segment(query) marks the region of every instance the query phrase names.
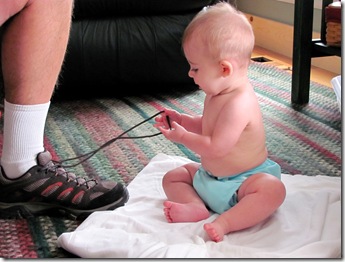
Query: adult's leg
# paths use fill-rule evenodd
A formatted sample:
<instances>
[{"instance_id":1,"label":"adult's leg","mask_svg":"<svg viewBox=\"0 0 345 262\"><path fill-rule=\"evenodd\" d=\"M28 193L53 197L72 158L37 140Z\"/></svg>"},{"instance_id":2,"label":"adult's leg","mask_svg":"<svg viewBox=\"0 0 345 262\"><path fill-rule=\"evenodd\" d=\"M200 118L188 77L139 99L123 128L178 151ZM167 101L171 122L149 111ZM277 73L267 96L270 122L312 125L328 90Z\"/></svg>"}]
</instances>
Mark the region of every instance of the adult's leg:
<instances>
[{"instance_id":1,"label":"adult's leg","mask_svg":"<svg viewBox=\"0 0 345 262\"><path fill-rule=\"evenodd\" d=\"M44 150L43 143L45 123L53 91L63 62L69 35L71 19L72 0L0 0L0 22L5 21L7 17L12 17L5 26L2 41L2 65L5 90L4 125L3 145L0 174L0 216L16 216L19 212L24 216L28 213L38 214L43 212L58 211L78 218L83 217L95 211L108 210L124 205L128 199L128 191L122 184L115 181L102 181L94 179L80 178L58 166L52 161L50 153Z\"/></svg>"},{"instance_id":2,"label":"adult's leg","mask_svg":"<svg viewBox=\"0 0 345 262\"><path fill-rule=\"evenodd\" d=\"M2 43L2 63L4 79L6 100L11 103L25 105L47 103L51 97L59 74L66 50L70 29L72 7L73 3L72 0L1 0L7 2L14 2L17 8L22 8L12 19L5 30Z\"/></svg>"},{"instance_id":3,"label":"adult's leg","mask_svg":"<svg viewBox=\"0 0 345 262\"><path fill-rule=\"evenodd\" d=\"M1 163L8 177L15 178L20 176L36 164L36 155L44 150L43 144L45 123L50 104L50 100L61 68L66 50L69 34L73 1L69 0L2 0L0 21L11 17L11 21L5 25L2 41L2 65L5 91L4 126L4 139Z\"/></svg>"}]
</instances>

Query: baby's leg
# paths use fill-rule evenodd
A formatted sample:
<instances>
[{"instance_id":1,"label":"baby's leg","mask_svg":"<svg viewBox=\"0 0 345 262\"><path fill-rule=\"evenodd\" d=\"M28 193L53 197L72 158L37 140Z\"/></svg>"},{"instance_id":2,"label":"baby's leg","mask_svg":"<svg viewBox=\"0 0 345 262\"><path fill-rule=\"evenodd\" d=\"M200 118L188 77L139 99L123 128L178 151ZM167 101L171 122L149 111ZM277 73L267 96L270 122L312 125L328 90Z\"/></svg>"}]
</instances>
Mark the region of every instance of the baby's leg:
<instances>
[{"instance_id":1,"label":"baby's leg","mask_svg":"<svg viewBox=\"0 0 345 262\"><path fill-rule=\"evenodd\" d=\"M236 231L251 227L263 221L276 211L279 206L284 202L286 192L284 184L274 176L266 174L257 174L246 179L239 189L238 196L238 202L236 205L219 216L212 222L204 225L205 230L213 241L218 242L223 240L224 235L234 231Z\"/></svg>"},{"instance_id":2,"label":"baby's leg","mask_svg":"<svg viewBox=\"0 0 345 262\"><path fill-rule=\"evenodd\" d=\"M199 164L195 163L190 163L172 170L167 173L163 178L163 187L167 196L168 200L164 202L164 211L166 218L168 222L194 222L199 221L205 219L209 217L209 212L205 205L196 192L193 187L192 183L193 177L199 166Z\"/></svg>"}]
</instances>

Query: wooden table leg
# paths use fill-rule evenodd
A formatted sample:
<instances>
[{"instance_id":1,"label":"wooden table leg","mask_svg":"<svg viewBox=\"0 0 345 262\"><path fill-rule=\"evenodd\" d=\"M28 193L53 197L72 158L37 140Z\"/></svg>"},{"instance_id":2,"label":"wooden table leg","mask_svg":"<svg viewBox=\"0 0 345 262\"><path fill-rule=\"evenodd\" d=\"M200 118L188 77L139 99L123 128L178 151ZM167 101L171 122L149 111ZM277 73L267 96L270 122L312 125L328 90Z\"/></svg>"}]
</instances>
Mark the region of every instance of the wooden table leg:
<instances>
[{"instance_id":1,"label":"wooden table leg","mask_svg":"<svg viewBox=\"0 0 345 262\"><path fill-rule=\"evenodd\" d=\"M294 28L292 72L291 102L295 104L304 104L309 102L310 78L312 46L313 13L314 0L295 0L294 19Z\"/></svg>"}]
</instances>

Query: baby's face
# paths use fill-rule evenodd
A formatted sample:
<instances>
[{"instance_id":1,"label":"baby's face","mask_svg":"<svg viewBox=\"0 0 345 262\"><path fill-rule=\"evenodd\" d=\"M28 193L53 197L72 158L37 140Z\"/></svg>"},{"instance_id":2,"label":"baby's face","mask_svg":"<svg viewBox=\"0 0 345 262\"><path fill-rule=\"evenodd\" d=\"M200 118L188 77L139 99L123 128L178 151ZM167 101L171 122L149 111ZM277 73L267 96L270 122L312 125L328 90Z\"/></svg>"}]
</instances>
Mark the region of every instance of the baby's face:
<instances>
[{"instance_id":1,"label":"baby's face","mask_svg":"<svg viewBox=\"0 0 345 262\"><path fill-rule=\"evenodd\" d=\"M191 39L185 43L183 49L187 60L190 66L190 68L188 73L189 77L193 78L195 84L206 93L212 92L211 88L212 89L214 85L215 78L217 78L218 72L218 67L217 63L213 60L211 58L207 53L206 48L202 45L201 41L197 41L197 39Z\"/></svg>"},{"instance_id":2,"label":"baby's face","mask_svg":"<svg viewBox=\"0 0 345 262\"><path fill-rule=\"evenodd\" d=\"M222 76L222 70L219 62L212 59L208 53L206 48L202 45L201 41L197 41L197 39L192 39L186 42L185 42L183 47L185 56L190 66L188 74L194 81L196 85L207 94L211 95L215 95L220 92Z\"/></svg>"}]
</instances>

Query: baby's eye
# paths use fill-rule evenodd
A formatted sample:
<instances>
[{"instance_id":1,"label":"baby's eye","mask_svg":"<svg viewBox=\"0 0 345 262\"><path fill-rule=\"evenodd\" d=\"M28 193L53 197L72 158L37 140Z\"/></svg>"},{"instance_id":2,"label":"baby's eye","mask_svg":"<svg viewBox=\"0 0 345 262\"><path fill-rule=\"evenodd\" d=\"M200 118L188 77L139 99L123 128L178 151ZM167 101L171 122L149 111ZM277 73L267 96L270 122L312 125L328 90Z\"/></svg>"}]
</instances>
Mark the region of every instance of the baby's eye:
<instances>
[{"instance_id":1,"label":"baby's eye","mask_svg":"<svg viewBox=\"0 0 345 262\"><path fill-rule=\"evenodd\" d=\"M199 70L196 68L191 68L190 70L195 73Z\"/></svg>"}]
</instances>

